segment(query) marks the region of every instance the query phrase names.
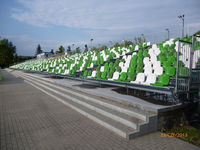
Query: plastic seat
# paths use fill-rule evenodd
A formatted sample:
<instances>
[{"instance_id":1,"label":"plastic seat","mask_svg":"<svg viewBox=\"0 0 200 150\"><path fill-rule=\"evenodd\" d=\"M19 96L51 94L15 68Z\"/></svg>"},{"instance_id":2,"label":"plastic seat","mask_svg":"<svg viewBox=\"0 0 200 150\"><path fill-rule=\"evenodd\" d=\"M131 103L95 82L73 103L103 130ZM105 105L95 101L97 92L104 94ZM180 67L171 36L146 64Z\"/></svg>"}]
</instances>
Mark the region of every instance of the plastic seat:
<instances>
[{"instance_id":1,"label":"plastic seat","mask_svg":"<svg viewBox=\"0 0 200 150\"><path fill-rule=\"evenodd\" d=\"M139 64L143 63L143 57L141 56L142 57L138 57L137 62Z\"/></svg>"},{"instance_id":2,"label":"plastic seat","mask_svg":"<svg viewBox=\"0 0 200 150\"><path fill-rule=\"evenodd\" d=\"M119 79L115 80L116 81L125 81L127 77L127 73L126 72L122 72Z\"/></svg>"},{"instance_id":3,"label":"plastic seat","mask_svg":"<svg viewBox=\"0 0 200 150\"><path fill-rule=\"evenodd\" d=\"M144 64L149 63L150 59L149 61L149 57L145 57L143 60L143 62Z\"/></svg>"},{"instance_id":4,"label":"plastic seat","mask_svg":"<svg viewBox=\"0 0 200 150\"><path fill-rule=\"evenodd\" d=\"M126 61L126 64L125 62L124 67L128 68L130 64L130 61Z\"/></svg>"},{"instance_id":5,"label":"plastic seat","mask_svg":"<svg viewBox=\"0 0 200 150\"><path fill-rule=\"evenodd\" d=\"M94 67L94 63L91 63L89 68L93 68Z\"/></svg>"},{"instance_id":6,"label":"plastic seat","mask_svg":"<svg viewBox=\"0 0 200 150\"><path fill-rule=\"evenodd\" d=\"M163 54L162 56L159 56L158 60L163 64L166 60L166 58Z\"/></svg>"},{"instance_id":7,"label":"plastic seat","mask_svg":"<svg viewBox=\"0 0 200 150\"><path fill-rule=\"evenodd\" d=\"M104 72L101 73L101 79L106 79L107 74L108 73L104 71Z\"/></svg>"},{"instance_id":8,"label":"plastic seat","mask_svg":"<svg viewBox=\"0 0 200 150\"><path fill-rule=\"evenodd\" d=\"M136 72L136 74L143 72L143 65L137 65Z\"/></svg>"},{"instance_id":9,"label":"plastic seat","mask_svg":"<svg viewBox=\"0 0 200 150\"><path fill-rule=\"evenodd\" d=\"M96 75L97 71L93 71L91 77L94 77L92 78L96 77Z\"/></svg>"},{"instance_id":10,"label":"plastic seat","mask_svg":"<svg viewBox=\"0 0 200 150\"><path fill-rule=\"evenodd\" d=\"M144 74L147 75L152 74L153 70L153 68L149 67L148 68L144 68Z\"/></svg>"},{"instance_id":11,"label":"plastic seat","mask_svg":"<svg viewBox=\"0 0 200 150\"><path fill-rule=\"evenodd\" d=\"M87 76L91 77L90 76L92 75L92 71L90 69L87 74Z\"/></svg>"},{"instance_id":12,"label":"plastic seat","mask_svg":"<svg viewBox=\"0 0 200 150\"><path fill-rule=\"evenodd\" d=\"M119 68L120 66L122 68L124 65L123 61L122 63L121 61L119 64Z\"/></svg>"},{"instance_id":13,"label":"plastic seat","mask_svg":"<svg viewBox=\"0 0 200 150\"><path fill-rule=\"evenodd\" d=\"M167 61L163 63L163 68L166 69L169 67L171 67L171 62Z\"/></svg>"},{"instance_id":14,"label":"plastic seat","mask_svg":"<svg viewBox=\"0 0 200 150\"><path fill-rule=\"evenodd\" d=\"M127 82L134 81L136 77L136 74L133 72L128 72L127 75L127 81L126 79Z\"/></svg>"},{"instance_id":15,"label":"plastic seat","mask_svg":"<svg viewBox=\"0 0 200 150\"><path fill-rule=\"evenodd\" d=\"M153 44L152 47L152 49L154 49L158 48L156 44Z\"/></svg>"},{"instance_id":16,"label":"plastic seat","mask_svg":"<svg viewBox=\"0 0 200 150\"><path fill-rule=\"evenodd\" d=\"M145 82L142 84L149 85L156 83L156 80L157 78L155 74L148 74L147 78Z\"/></svg>"},{"instance_id":17,"label":"plastic seat","mask_svg":"<svg viewBox=\"0 0 200 150\"><path fill-rule=\"evenodd\" d=\"M153 63L153 69L155 69L161 67L161 62L159 61L157 61Z\"/></svg>"},{"instance_id":18,"label":"plastic seat","mask_svg":"<svg viewBox=\"0 0 200 150\"><path fill-rule=\"evenodd\" d=\"M103 72L104 72L104 66L101 66L100 71Z\"/></svg>"},{"instance_id":19,"label":"plastic seat","mask_svg":"<svg viewBox=\"0 0 200 150\"><path fill-rule=\"evenodd\" d=\"M147 42L147 46L150 46L151 43L149 42Z\"/></svg>"},{"instance_id":20,"label":"plastic seat","mask_svg":"<svg viewBox=\"0 0 200 150\"><path fill-rule=\"evenodd\" d=\"M145 68L152 67L152 63L150 62L145 62L144 66Z\"/></svg>"},{"instance_id":21,"label":"plastic seat","mask_svg":"<svg viewBox=\"0 0 200 150\"><path fill-rule=\"evenodd\" d=\"M165 86L169 85L169 78L170 80L169 75L164 74L160 76L159 75L158 81L154 84L151 85L158 86Z\"/></svg>"},{"instance_id":22,"label":"plastic seat","mask_svg":"<svg viewBox=\"0 0 200 150\"><path fill-rule=\"evenodd\" d=\"M129 55L128 54L127 61L130 61L132 57L133 56Z\"/></svg>"},{"instance_id":23,"label":"plastic seat","mask_svg":"<svg viewBox=\"0 0 200 150\"><path fill-rule=\"evenodd\" d=\"M122 69L121 72L127 72L128 71L128 67L122 67L124 68L120 68Z\"/></svg>"},{"instance_id":24,"label":"plastic seat","mask_svg":"<svg viewBox=\"0 0 200 150\"><path fill-rule=\"evenodd\" d=\"M174 77L175 75L175 71L176 71L175 67L167 67L165 71L165 74L169 75L170 77Z\"/></svg>"},{"instance_id":25,"label":"plastic seat","mask_svg":"<svg viewBox=\"0 0 200 150\"><path fill-rule=\"evenodd\" d=\"M96 71L100 71L100 66L98 66L97 68L96 66Z\"/></svg>"},{"instance_id":26,"label":"plastic seat","mask_svg":"<svg viewBox=\"0 0 200 150\"><path fill-rule=\"evenodd\" d=\"M110 68L113 67L114 63L113 65L113 62L110 62L109 65Z\"/></svg>"},{"instance_id":27,"label":"plastic seat","mask_svg":"<svg viewBox=\"0 0 200 150\"><path fill-rule=\"evenodd\" d=\"M176 62L176 57L174 56L170 56L168 59L169 62L173 64Z\"/></svg>"},{"instance_id":28,"label":"plastic seat","mask_svg":"<svg viewBox=\"0 0 200 150\"><path fill-rule=\"evenodd\" d=\"M148 54L151 55L149 56L154 55L154 51L153 48L150 48L148 52Z\"/></svg>"},{"instance_id":29,"label":"plastic seat","mask_svg":"<svg viewBox=\"0 0 200 150\"><path fill-rule=\"evenodd\" d=\"M111 72L110 70L108 74L107 72L107 78L109 79L113 77L113 75L114 71L112 69Z\"/></svg>"},{"instance_id":30,"label":"plastic seat","mask_svg":"<svg viewBox=\"0 0 200 150\"><path fill-rule=\"evenodd\" d=\"M151 55L150 58L151 62L153 63L157 61L157 57L154 53L154 55Z\"/></svg>"},{"instance_id":31,"label":"plastic seat","mask_svg":"<svg viewBox=\"0 0 200 150\"><path fill-rule=\"evenodd\" d=\"M148 50L144 50L143 53L143 57L149 57L151 55L148 54Z\"/></svg>"},{"instance_id":32,"label":"plastic seat","mask_svg":"<svg viewBox=\"0 0 200 150\"><path fill-rule=\"evenodd\" d=\"M131 73L131 72L134 73L135 71L136 66L132 66L128 68L128 72Z\"/></svg>"},{"instance_id":33,"label":"plastic seat","mask_svg":"<svg viewBox=\"0 0 200 150\"><path fill-rule=\"evenodd\" d=\"M120 73L118 72L114 72L113 77L110 79L107 80L117 80L119 77Z\"/></svg>"},{"instance_id":34,"label":"plastic seat","mask_svg":"<svg viewBox=\"0 0 200 150\"><path fill-rule=\"evenodd\" d=\"M121 67L117 66L118 67L115 67L116 72L121 72Z\"/></svg>"},{"instance_id":35,"label":"plastic seat","mask_svg":"<svg viewBox=\"0 0 200 150\"><path fill-rule=\"evenodd\" d=\"M105 72L109 72L109 66L105 66L104 71Z\"/></svg>"},{"instance_id":36,"label":"plastic seat","mask_svg":"<svg viewBox=\"0 0 200 150\"><path fill-rule=\"evenodd\" d=\"M138 73L136 77L136 80L135 81L131 81L131 83L143 83L145 79L145 74L143 73Z\"/></svg>"},{"instance_id":37,"label":"plastic seat","mask_svg":"<svg viewBox=\"0 0 200 150\"><path fill-rule=\"evenodd\" d=\"M137 44L135 47L135 50L139 50L139 46Z\"/></svg>"},{"instance_id":38,"label":"plastic seat","mask_svg":"<svg viewBox=\"0 0 200 150\"><path fill-rule=\"evenodd\" d=\"M143 54L143 51L141 49L139 50L137 55L140 56L144 55Z\"/></svg>"},{"instance_id":39,"label":"plastic seat","mask_svg":"<svg viewBox=\"0 0 200 150\"><path fill-rule=\"evenodd\" d=\"M155 55L158 56L161 52L159 48L155 48L154 51Z\"/></svg>"},{"instance_id":40,"label":"plastic seat","mask_svg":"<svg viewBox=\"0 0 200 150\"><path fill-rule=\"evenodd\" d=\"M87 77L88 71L86 69L83 74L83 77Z\"/></svg>"},{"instance_id":41,"label":"plastic seat","mask_svg":"<svg viewBox=\"0 0 200 150\"><path fill-rule=\"evenodd\" d=\"M96 76L97 79L101 79L101 72L99 71L97 71Z\"/></svg>"},{"instance_id":42,"label":"plastic seat","mask_svg":"<svg viewBox=\"0 0 200 150\"><path fill-rule=\"evenodd\" d=\"M156 67L154 70L154 74L156 74L158 76L163 74L163 68L161 67Z\"/></svg>"}]
</instances>

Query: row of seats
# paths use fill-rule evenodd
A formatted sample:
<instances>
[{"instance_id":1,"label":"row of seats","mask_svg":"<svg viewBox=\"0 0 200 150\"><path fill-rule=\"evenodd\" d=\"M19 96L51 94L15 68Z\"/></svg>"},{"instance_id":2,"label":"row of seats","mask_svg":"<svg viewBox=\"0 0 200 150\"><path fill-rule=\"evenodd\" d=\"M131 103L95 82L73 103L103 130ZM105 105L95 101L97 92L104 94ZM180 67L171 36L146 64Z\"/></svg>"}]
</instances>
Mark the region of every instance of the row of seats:
<instances>
[{"instance_id":1,"label":"row of seats","mask_svg":"<svg viewBox=\"0 0 200 150\"><path fill-rule=\"evenodd\" d=\"M137 45L131 45L127 47L117 47L106 49L102 51L91 51L83 53L79 53L72 55L68 55L53 59L47 59L33 60L12 66L11 68L16 68L24 70L40 71L44 71L50 73L74 76L77 73L79 73L81 77L98 79L111 81L124 82L129 82L135 84L139 84L157 86L168 86L170 79L175 77L177 68L178 39L171 39L162 42L158 44L151 45L150 42L145 43ZM179 44L182 46L179 50L178 72L180 77L184 77L188 76L189 71L190 53L189 55L190 45L183 43L185 44ZM193 63L192 66L194 67L200 57L200 49L194 51ZM184 38L181 40L191 41L191 37Z\"/></svg>"}]
</instances>

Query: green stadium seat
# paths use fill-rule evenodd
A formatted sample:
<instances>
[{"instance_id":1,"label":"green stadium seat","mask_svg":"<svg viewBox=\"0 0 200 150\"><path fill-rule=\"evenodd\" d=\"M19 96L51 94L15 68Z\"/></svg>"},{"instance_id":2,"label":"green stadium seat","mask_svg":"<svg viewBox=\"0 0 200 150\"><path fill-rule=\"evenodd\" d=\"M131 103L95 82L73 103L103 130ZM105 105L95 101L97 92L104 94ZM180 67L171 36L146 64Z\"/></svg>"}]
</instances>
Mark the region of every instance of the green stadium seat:
<instances>
[{"instance_id":1,"label":"green stadium seat","mask_svg":"<svg viewBox=\"0 0 200 150\"><path fill-rule=\"evenodd\" d=\"M154 84L151 85L158 86L165 86L169 85L169 79L170 79L169 75L163 74L164 75L160 75L157 82Z\"/></svg>"},{"instance_id":2,"label":"green stadium seat","mask_svg":"<svg viewBox=\"0 0 200 150\"><path fill-rule=\"evenodd\" d=\"M127 75L127 73L126 72L122 72L120 75L120 78L114 81L126 81Z\"/></svg>"},{"instance_id":3,"label":"green stadium seat","mask_svg":"<svg viewBox=\"0 0 200 150\"><path fill-rule=\"evenodd\" d=\"M165 74L170 76L171 77L175 77L175 73L176 71L175 67L167 67L165 71Z\"/></svg>"},{"instance_id":4,"label":"green stadium seat","mask_svg":"<svg viewBox=\"0 0 200 150\"><path fill-rule=\"evenodd\" d=\"M134 81L136 78L136 73L132 72L128 72L127 75L127 81L126 79L127 82Z\"/></svg>"},{"instance_id":5,"label":"green stadium seat","mask_svg":"<svg viewBox=\"0 0 200 150\"><path fill-rule=\"evenodd\" d=\"M101 73L101 79L104 79L104 81L107 77L107 72L105 71Z\"/></svg>"}]
</instances>

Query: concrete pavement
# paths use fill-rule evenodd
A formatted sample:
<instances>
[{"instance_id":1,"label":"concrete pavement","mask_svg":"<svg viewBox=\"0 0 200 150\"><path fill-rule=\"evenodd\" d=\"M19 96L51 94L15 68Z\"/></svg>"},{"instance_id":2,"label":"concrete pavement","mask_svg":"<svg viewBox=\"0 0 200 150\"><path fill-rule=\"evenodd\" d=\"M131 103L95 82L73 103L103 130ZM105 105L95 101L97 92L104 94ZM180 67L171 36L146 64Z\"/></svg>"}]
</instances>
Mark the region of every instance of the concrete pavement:
<instances>
[{"instance_id":1,"label":"concrete pavement","mask_svg":"<svg viewBox=\"0 0 200 150\"><path fill-rule=\"evenodd\" d=\"M5 80L0 82L0 149L39 149L43 150L48 149L88 149L137 149L175 149L199 149L199 148L176 138L168 138L170 137L162 138L160 136L160 132L157 132L142 136L130 141L128 141L116 135L105 128L92 121L73 110L60 103L54 99L28 84L24 82L22 78L17 78L3 70L1 70Z\"/></svg>"}]
</instances>

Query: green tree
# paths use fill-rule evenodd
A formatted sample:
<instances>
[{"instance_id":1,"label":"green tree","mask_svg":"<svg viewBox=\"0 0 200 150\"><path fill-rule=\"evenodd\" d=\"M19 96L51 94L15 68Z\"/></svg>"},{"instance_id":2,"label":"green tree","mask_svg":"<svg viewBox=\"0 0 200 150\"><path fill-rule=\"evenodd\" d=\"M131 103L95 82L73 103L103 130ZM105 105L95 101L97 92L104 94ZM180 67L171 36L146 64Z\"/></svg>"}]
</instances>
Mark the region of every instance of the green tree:
<instances>
[{"instance_id":1,"label":"green tree","mask_svg":"<svg viewBox=\"0 0 200 150\"><path fill-rule=\"evenodd\" d=\"M200 35L200 30L196 32L195 35Z\"/></svg>"},{"instance_id":2,"label":"green tree","mask_svg":"<svg viewBox=\"0 0 200 150\"><path fill-rule=\"evenodd\" d=\"M125 40L124 43L121 44L121 46L126 47L130 45L133 45L133 42L131 41Z\"/></svg>"},{"instance_id":3,"label":"green tree","mask_svg":"<svg viewBox=\"0 0 200 150\"><path fill-rule=\"evenodd\" d=\"M71 47L69 45L67 48L67 54L71 54Z\"/></svg>"},{"instance_id":4,"label":"green tree","mask_svg":"<svg viewBox=\"0 0 200 150\"><path fill-rule=\"evenodd\" d=\"M50 52L50 53L54 54L54 50L52 48Z\"/></svg>"},{"instance_id":5,"label":"green tree","mask_svg":"<svg viewBox=\"0 0 200 150\"><path fill-rule=\"evenodd\" d=\"M0 67L7 67L15 62L14 61L14 60L16 52L16 46L14 46L12 42L8 41L8 39L3 39L1 40L0 41Z\"/></svg>"},{"instance_id":6,"label":"green tree","mask_svg":"<svg viewBox=\"0 0 200 150\"><path fill-rule=\"evenodd\" d=\"M77 47L75 51L75 53L80 53L80 47Z\"/></svg>"},{"instance_id":7,"label":"green tree","mask_svg":"<svg viewBox=\"0 0 200 150\"><path fill-rule=\"evenodd\" d=\"M84 52L88 52L88 47L86 43L85 46Z\"/></svg>"},{"instance_id":8,"label":"green tree","mask_svg":"<svg viewBox=\"0 0 200 150\"><path fill-rule=\"evenodd\" d=\"M59 53L63 53L65 50L65 48L61 45L59 48Z\"/></svg>"},{"instance_id":9,"label":"green tree","mask_svg":"<svg viewBox=\"0 0 200 150\"><path fill-rule=\"evenodd\" d=\"M143 44L145 41L146 43L146 41L145 37L135 37L134 40L136 45Z\"/></svg>"},{"instance_id":10,"label":"green tree","mask_svg":"<svg viewBox=\"0 0 200 150\"><path fill-rule=\"evenodd\" d=\"M103 45L97 50L101 51L107 49L107 46L105 45Z\"/></svg>"},{"instance_id":11,"label":"green tree","mask_svg":"<svg viewBox=\"0 0 200 150\"><path fill-rule=\"evenodd\" d=\"M114 47L120 47L120 45L117 41L113 46Z\"/></svg>"},{"instance_id":12,"label":"green tree","mask_svg":"<svg viewBox=\"0 0 200 150\"><path fill-rule=\"evenodd\" d=\"M91 51L97 50L98 48L94 46L94 47L91 48Z\"/></svg>"},{"instance_id":13,"label":"green tree","mask_svg":"<svg viewBox=\"0 0 200 150\"><path fill-rule=\"evenodd\" d=\"M56 51L56 54L60 53L64 53L65 49L62 45L60 46L58 51Z\"/></svg>"},{"instance_id":14,"label":"green tree","mask_svg":"<svg viewBox=\"0 0 200 150\"><path fill-rule=\"evenodd\" d=\"M36 50L36 55L41 54L43 51L42 52L41 47L39 43Z\"/></svg>"}]
</instances>

